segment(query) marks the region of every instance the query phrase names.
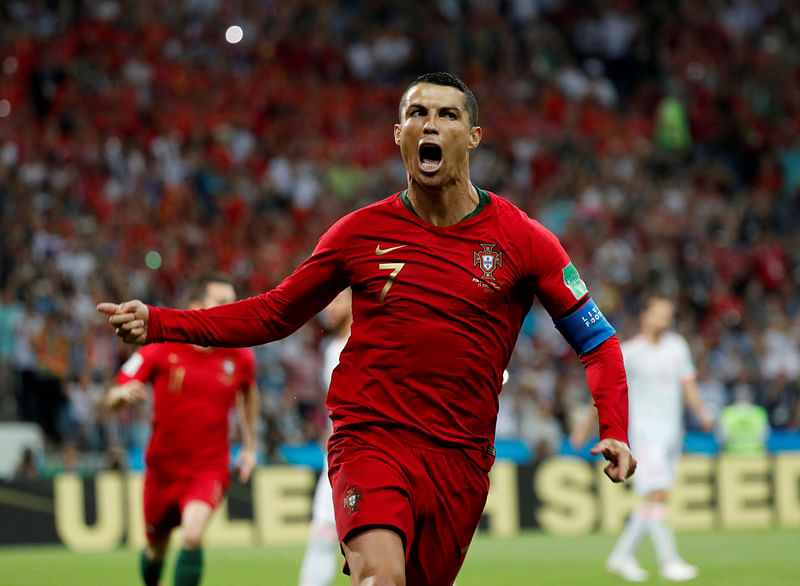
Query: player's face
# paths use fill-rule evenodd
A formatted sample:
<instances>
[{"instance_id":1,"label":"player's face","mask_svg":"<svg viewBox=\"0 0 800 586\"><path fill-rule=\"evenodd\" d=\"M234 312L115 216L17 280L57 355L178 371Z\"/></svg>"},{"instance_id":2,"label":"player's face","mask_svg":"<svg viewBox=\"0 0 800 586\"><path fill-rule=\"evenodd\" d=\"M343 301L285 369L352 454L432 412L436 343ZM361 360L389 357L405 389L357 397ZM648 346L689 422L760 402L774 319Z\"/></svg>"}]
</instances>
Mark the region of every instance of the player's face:
<instances>
[{"instance_id":1,"label":"player's face","mask_svg":"<svg viewBox=\"0 0 800 586\"><path fill-rule=\"evenodd\" d=\"M442 186L469 175L468 164L468 152L479 144L481 136L481 127L471 127L465 104L465 95L457 88L424 83L420 83L410 88L403 97L400 106L400 122L394 126L395 143L400 146L401 154L410 180L428 187Z\"/></svg>"},{"instance_id":2,"label":"player's face","mask_svg":"<svg viewBox=\"0 0 800 586\"><path fill-rule=\"evenodd\" d=\"M209 282L206 287L206 294L202 305L207 308L234 302L236 299L235 290L233 286L227 283L219 282Z\"/></svg>"},{"instance_id":3,"label":"player's face","mask_svg":"<svg viewBox=\"0 0 800 586\"><path fill-rule=\"evenodd\" d=\"M657 299L651 301L643 316L643 327L651 333L660 334L667 330L672 324L674 317L674 308L672 303L666 300Z\"/></svg>"}]
</instances>

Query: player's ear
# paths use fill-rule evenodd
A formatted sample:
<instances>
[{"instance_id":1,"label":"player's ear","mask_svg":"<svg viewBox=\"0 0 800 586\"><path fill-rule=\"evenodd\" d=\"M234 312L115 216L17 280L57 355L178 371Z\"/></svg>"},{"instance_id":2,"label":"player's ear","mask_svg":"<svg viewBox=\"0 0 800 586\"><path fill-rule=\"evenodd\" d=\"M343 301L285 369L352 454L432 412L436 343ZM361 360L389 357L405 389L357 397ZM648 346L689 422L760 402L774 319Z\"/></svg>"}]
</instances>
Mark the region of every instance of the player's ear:
<instances>
[{"instance_id":1,"label":"player's ear","mask_svg":"<svg viewBox=\"0 0 800 586\"><path fill-rule=\"evenodd\" d=\"M398 124L394 124L394 140L397 146L400 144L400 125Z\"/></svg>"},{"instance_id":2,"label":"player's ear","mask_svg":"<svg viewBox=\"0 0 800 586\"><path fill-rule=\"evenodd\" d=\"M482 138L482 128L478 126L471 127L470 133L469 144L469 148L472 149L476 148L479 144Z\"/></svg>"}]
</instances>

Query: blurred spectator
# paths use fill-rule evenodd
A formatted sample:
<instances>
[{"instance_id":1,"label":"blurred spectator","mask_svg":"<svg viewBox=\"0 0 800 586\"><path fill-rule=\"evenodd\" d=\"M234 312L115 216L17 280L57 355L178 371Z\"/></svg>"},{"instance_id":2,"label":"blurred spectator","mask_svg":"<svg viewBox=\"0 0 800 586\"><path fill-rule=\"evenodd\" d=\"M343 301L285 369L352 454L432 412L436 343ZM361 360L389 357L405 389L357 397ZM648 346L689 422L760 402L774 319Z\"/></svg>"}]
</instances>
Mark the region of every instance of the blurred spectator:
<instances>
[{"instance_id":1,"label":"blurred spectator","mask_svg":"<svg viewBox=\"0 0 800 586\"><path fill-rule=\"evenodd\" d=\"M16 322L14 330L14 353L13 357L15 384L15 394L17 402L17 412L22 421L38 422L40 408L37 393L37 381L38 359L33 343L34 338L38 336L43 326L43 316L35 312L32 302L28 299L22 317Z\"/></svg>"},{"instance_id":2,"label":"blurred spectator","mask_svg":"<svg viewBox=\"0 0 800 586\"><path fill-rule=\"evenodd\" d=\"M35 461L35 456L33 450L30 448L25 448L20 461L15 471L13 479L17 481L23 480L34 480L40 477L38 468Z\"/></svg>"},{"instance_id":3,"label":"blurred spectator","mask_svg":"<svg viewBox=\"0 0 800 586\"><path fill-rule=\"evenodd\" d=\"M14 396L14 376L15 330L17 325L24 315L24 306L18 298L16 288L10 284L0 289L0 418L13 418L16 412L16 408Z\"/></svg>"},{"instance_id":4,"label":"blurred spectator","mask_svg":"<svg viewBox=\"0 0 800 586\"><path fill-rule=\"evenodd\" d=\"M79 376L69 381L66 386L67 404L65 412L64 431L67 438L81 449L99 452L103 450L102 430L99 419L104 414L103 399L105 386L93 379L90 370L85 370Z\"/></svg>"},{"instance_id":5,"label":"blurred spectator","mask_svg":"<svg viewBox=\"0 0 800 586\"><path fill-rule=\"evenodd\" d=\"M276 464L282 462L282 458L278 447L288 439L283 435L280 425L274 412L269 412L264 415L264 435L263 439L264 447L264 462L267 464Z\"/></svg>"},{"instance_id":6,"label":"blurred spectator","mask_svg":"<svg viewBox=\"0 0 800 586\"><path fill-rule=\"evenodd\" d=\"M123 447L117 444L111 444L106 451L106 456L105 469L120 472L124 472L127 468L127 462L126 453Z\"/></svg>"},{"instance_id":7,"label":"blurred spectator","mask_svg":"<svg viewBox=\"0 0 800 586\"><path fill-rule=\"evenodd\" d=\"M723 408L729 403L728 391L722 381L710 371L707 358L700 352L693 352L696 358L697 378L697 382L704 403L715 418L717 419ZM698 431L702 429L702 423L692 412L688 416L687 430L692 431Z\"/></svg>"},{"instance_id":8,"label":"blurred spectator","mask_svg":"<svg viewBox=\"0 0 800 586\"><path fill-rule=\"evenodd\" d=\"M40 471L41 476L47 478L52 478L60 474L77 474L81 476L91 476L93 472L93 468L88 458L82 455L74 444L70 443L64 443L58 452L52 452L48 453L46 463Z\"/></svg>"},{"instance_id":9,"label":"blurred spectator","mask_svg":"<svg viewBox=\"0 0 800 586\"><path fill-rule=\"evenodd\" d=\"M659 101L655 115L654 132L654 139L657 147L664 153L673 156L678 162L689 154L692 143L688 118L685 106L678 96L667 94Z\"/></svg>"},{"instance_id":10,"label":"blurred spectator","mask_svg":"<svg viewBox=\"0 0 800 586\"><path fill-rule=\"evenodd\" d=\"M541 460L559 452L563 435L562 429L555 417L554 396L547 390L551 382L547 380L548 374L529 370L523 376L515 390L516 401L515 405L518 421L517 437L521 439L528 447L536 460Z\"/></svg>"},{"instance_id":11,"label":"blurred spectator","mask_svg":"<svg viewBox=\"0 0 800 586\"><path fill-rule=\"evenodd\" d=\"M753 403L753 392L747 385L737 385L734 389L734 402L723 409L719 419L719 430L720 442L725 452L743 455L752 454L759 454L766 451L766 445L770 430L767 414L764 408Z\"/></svg>"},{"instance_id":12,"label":"blurred spectator","mask_svg":"<svg viewBox=\"0 0 800 586\"><path fill-rule=\"evenodd\" d=\"M338 0L321 5L295 0L275 3L147 2L124 0L95 4L58 0L36 4L13 2L0 5L0 413L41 423L52 442L69 441L104 453L111 442L130 447L146 445L147 405L115 422L77 408L90 431L60 430L66 400L59 387L89 371L92 380L107 379L131 352L94 320L95 300L136 297L162 305L180 305L186 281L217 269L234 275L243 297L271 288L311 252L320 233L341 215L405 184L390 134L402 85L424 70L450 69L473 87L481 103L480 120L491 129L473 163L475 181L507 198L557 233L618 332L627 334L636 326L633 308L651 287L669 291L683 320L678 326L708 370L704 389L727 402L735 385L748 384L775 427L800 428L798 340L800 336L800 197L800 93L789 91L800 67L800 53L792 50L800 9L794 2L741 0L711 3L683 1L501 2L441 0L428 5L382 0ZM525 418L542 423L547 437L526 440L552 447L581 417L589 392L569 375L575 359L536 306L526 322L510 367L512 383L536 372L536 397L524 385L508 384L500 400L505 410L498 433L532 433L508 407L525 404ZM315 363L321 334L311 331L257 352L270 459L278 458L277 441L308 441L321 432L320 391L305 383ZM222 22L241 21L246 37L236 46L225 42Z\"/></svg>"},{"instance_id":13,"label":"blurred spectator","mask_svg":"<svg viewBox=\"0 0 800 586\"><path fill-rule=\"evenodd\" d=\"M69 368L70 343L60 325L58 317L54 312L45 314L42 327L30 341L37 358L37 369L34 386L32 390L36 397L37 411L36 422L40 424L48 439L57 445L61 442L63 435L61 424L66 403L65 386Z\"/></svg>"},{"instance_id":14,"label":"blurred spectator","mask_svg":"<svg viewBox=\"0 0 800 586\"><path fill-rule=\"evenodd\" d=\"M765 387L762 400L768 410L770 422L774 427L797 427L800 423L797 418L800 371L800 349L797 338L797 332L791 329L792 324L788 316L779 308L773 307L768 313L767 328L761 336L762 352L761 372L764 380Z\"/></svg>"}]
</instances>

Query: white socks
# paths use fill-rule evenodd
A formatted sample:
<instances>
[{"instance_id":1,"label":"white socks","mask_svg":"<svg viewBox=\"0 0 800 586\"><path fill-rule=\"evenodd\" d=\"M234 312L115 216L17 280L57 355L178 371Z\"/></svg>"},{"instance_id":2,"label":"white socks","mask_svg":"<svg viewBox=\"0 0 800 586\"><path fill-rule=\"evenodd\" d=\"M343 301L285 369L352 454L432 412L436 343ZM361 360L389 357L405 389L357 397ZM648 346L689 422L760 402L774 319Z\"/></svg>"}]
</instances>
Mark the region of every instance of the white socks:
<instances>
[{"instance_id":1,"label":"white socks","mask_svg":"<svg viewBox=\"0 0 800 586\"><path fill-rule=\"evenodd\" d=\"M299 581L300 586L329 586L334 578L339 559L338 552L339 545L335 529L312 525L310 530L307 548L302 562Z\"/></svg>"},{"instance_id":2,"label":"white socks","mask_svg":"<svg viewBox=\"0 0 800 586\"><path fill-rule=\"evenodd\" d=\"M680 558L677 551L674 533L666 521L668 510L667 504L655 502L646 502L633 511L622 534L618 540L608 560L617 562L633 557L644 536L649 533L651 539L653 543L658 562L661 567Z\"/></svg>"},{"instance_id":3,"label":"white socks","mask_svg":"<svg viewBox=\"0 0 800 586\"><path fill-rule=\"evenodd\" d=\"M659 566L663 567L667 564L676 560L680 559L677 550L674 533L668 525L666 521L668 510L667 504L662 503L649 503L649 512L647 522L648 530L653 543Z\"/></svg>"},{"instance_id":4,"label":"white socks","mask_svg":"<svg viewBox=\"0 0 800 586\"><path fill-rule=\"evenodd\" d=\"M638 547L648 530L647 519L645 515L646 509L646 505L642 505L632 512L627 522L624 530L617 542L609 558L610 561L617 562L633 557Z\"/></svg>"}]
</instances>

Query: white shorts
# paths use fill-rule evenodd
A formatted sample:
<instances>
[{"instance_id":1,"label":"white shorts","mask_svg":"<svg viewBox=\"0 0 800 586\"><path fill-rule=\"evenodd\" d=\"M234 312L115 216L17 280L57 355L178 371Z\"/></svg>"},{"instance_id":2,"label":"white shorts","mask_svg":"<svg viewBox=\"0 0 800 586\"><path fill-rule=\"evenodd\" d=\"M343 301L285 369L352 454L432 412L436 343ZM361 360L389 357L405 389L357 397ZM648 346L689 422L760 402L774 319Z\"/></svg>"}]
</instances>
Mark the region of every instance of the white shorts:
<instances>
[{"instance_id":1,"label":"white shorts","mask_svg":"<svg viewBox=\"0 0 800 586\"><path fill-rule=\"evenodd\" d=\"M637 468L633 478L635 492L643 497L653 492L661 490L669 490L674 483L681 455L681 443L659 441L651 438L631 436L631 448L634 456L637 460Z\"/></svg>"},{"instance_id":2,"label":"white shorts","mask_svg":"<svg viewBox=\"0 0 800 586\"><path fill-rule=\"evenodd\" d=\"M315 490L312 507L312 517L311 522L312 526L335 526L335 522L333 498L331 485L328 476L328 464L326 456L323 468L318 480Z\"/></svg>"}]
</instances>

